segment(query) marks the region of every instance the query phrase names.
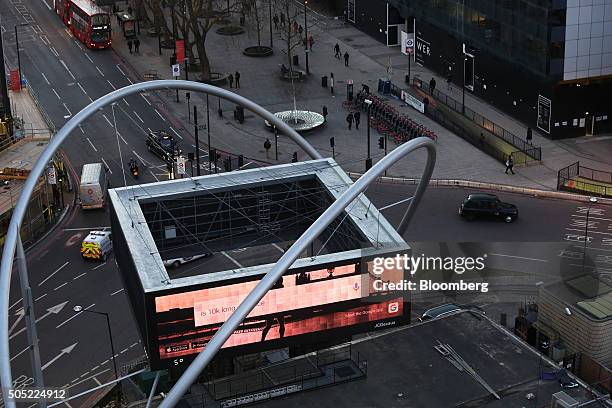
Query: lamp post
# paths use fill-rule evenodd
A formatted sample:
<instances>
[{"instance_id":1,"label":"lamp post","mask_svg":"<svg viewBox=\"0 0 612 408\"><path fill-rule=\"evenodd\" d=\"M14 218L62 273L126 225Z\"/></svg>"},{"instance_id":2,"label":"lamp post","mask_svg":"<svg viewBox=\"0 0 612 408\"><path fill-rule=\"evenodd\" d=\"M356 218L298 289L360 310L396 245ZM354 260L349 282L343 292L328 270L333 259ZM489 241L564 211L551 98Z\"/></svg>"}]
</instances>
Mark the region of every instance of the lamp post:
<instances>
[{"instance_id":1,"label":"lamp post","mask_svg":"<svg viewBox=\"0 0 612 408\"><path fill-rule=\"evenodd\" d=\"M364 102L367 106L367 150L366 167L366 171L370 169L372 166L371 152L370 145L370 109L372 102L371 100L365 98Z\"/></svg>"},{"instance_id":2,"label":"lamp post","mask_svg":"<svg viewBox=\"0 0 612 408\"><path fill-rule=\"evenodd\" d=\"M304 0L304 19L305 39L304 43L305 47L305 51L306 69L306 74L309 74L309 57L308 40L308 36L307 15L307 4L308 0Z\"/></svg>"},{"instance_id":3,"label":"lamp post","mask_svg":"<svg viewBox=\"0 0 612 408\"><path fill-rule=\"evenodd\" d=\"M106 319L111 348L112 358L114 368L115 378L117 380L119 380L116 363L115 357L115 353L111 328L110 323L109 314L104 312L95 311L90 309L85 309L81 306L77 305L73 307L74 312L79 313L86 312L105 316ZM119 387L119 399L121 402L121 387Z\"/></svg>"},{"instance_id":4,"label":"lamp post","mask_svg":"<svg viewBox=\"0 0 612 408\"><path fill-rule=\"evenodd\" d=\"M589 200L589 205L587 209L586 215L585 232L584 242L583 253L582 267L582 271L584 274L585 263L586 257L586 253L588 238L588 233L589 221L590 211L593 204L597 203L597 198L593 197L592 196Z\"/></svg>"},{"instance_id":5,"label":"lamp post","mask_svg":"<svg viewBox=\"0 0 612 408\"><path fill-rule=\"evenodd\" d=\"M26 23L22 23L14 26L15 35L16 41L16 49L18 65L19 81L19 87L20 91L22 89L21 80L22 76L20 58L19 46L18 33L18 27L27 26L29 25Z\"/></svg>"},{"instance_id":6,"label":"lamp post","mask_svg":"<svg viewBox=\"0 0 612 408\"><path fill-rule=\"evenodd\" d=\"M269 5L269 20L270 38L270 48L273 48L273 34L272 23L273 25L272 16L272 0L270 0L268 1Z\"/></svg>"}]
</instances>

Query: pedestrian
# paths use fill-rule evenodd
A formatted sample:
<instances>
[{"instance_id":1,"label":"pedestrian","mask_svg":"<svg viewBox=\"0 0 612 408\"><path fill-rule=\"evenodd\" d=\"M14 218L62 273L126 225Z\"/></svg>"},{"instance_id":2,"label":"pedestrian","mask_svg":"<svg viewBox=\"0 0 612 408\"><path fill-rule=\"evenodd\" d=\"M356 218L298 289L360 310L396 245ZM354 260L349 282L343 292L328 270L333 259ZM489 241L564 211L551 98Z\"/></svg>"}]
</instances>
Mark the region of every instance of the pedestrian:
<instances>
[{"instance_id":1,"label":"pedestrian","mask_svg":"<svg viewBox=\"0 0 612 408\"><path fill-rule=\"evenodd\" d=\"M345 51L344 58L346 68L347 67L349 66L349 56L348 51Z\"/></svg>"},{"instance_id":2,"label":"pedestrian","mask_svg":"<svg viewBox=\"0 0 612 408\"><path fill-rule=\"evenodd\" d=\"M357 130L359 129L360 117L360 113L359 111L355 111L353 115L354 117L356 131Z\"/></svg>"},{"instance_id":3,"label":"pedestrian","mask_svg":"<svg viewBox=\"0 0 612 408\"><path fill-rule=\"evenodd\" d=\"M278 30L279 18L277 14L275 14L273 18L273 22L276 30Z\"/></svg>"},{"instance_id":4,"label":"pedestrian","mask_svg":"<svg viewBox=\"0 0 612 408\"><path fill-rule=\"evenodd\" d=\"M127 44L129 49L129 53L132 54L132 47L133 43L132 40L128 40Z\"/></svg>"},{"instance_id":5,"label":"pedestrian","mask_svg":"<svg viewBox=\"0 0 612 408\"><path fill-rule=\"evenodd\" d=\"M508 174L508 170L510 170L512 174L515 174L513 170L513 160L511 155L509 155L507 160L506 161L506 167L505 174Z\"/></svg>"},{"instance_id":6,"label":"pedestrian","mask_svg":"<svg viewBox=\"0 0 612 408\"><path fill-rule=\"evenodd\" d=\"M332 73L330 73L330 86L332 97L334 94L334 74Z\"/></svg>"},{"instance_id":7,"label":"pedestrian","mask_svg":"<svg viewBox=\"0 0 612 408\"><path fill-rule=\"evenodd\" d=\"M433 95L436 86L436 82L434 78L432 77L429 84L430 94Z\"/></svg>"},{"instance_id":8,"label":"pedestrian","mask_svg":"<svg viewBox=\"0 0 612 408\"><path fill-rule=\"evenodd\" d=\"M231 89L233 87L233 83L234 79L233 75L230 73L228 76L228 81Z\"/></svg>"},{"instance_id":9,"label":"pedestrian","mask_svg":"<svg viewBox=\"0 0 612 408\"><path fill-rule=\"evenodd\" d=\"M532 130L529 126L527 129L527 133L526 137L527 143L532 144Z\"/></svg>"},{"instance_id":10,"label":"pedestrian","mask_svg":"<svg viewBox=\"0 0 612 408\"><path fill-rule=\"evenodd\" d=\"M448 91L452 91L452 85L451 87L452 81L452 73L450 69L449 70L447 74L447 89Z\"/></svg>"},{"instance_id":11,"label":"pedestrian","mask_svg":"<svg viewBox=\"0 0 612 408\"><path fill-rule=\"evenodd\" d=\"M326 122L326 118L328 114L328 108L324 105L322 109L322 114L324 118L324 122Z\"/></svg>"},{"instance_id":12,"label":"pedestrian","mask_svg":"<svg viewBox=\"0 0 612 408\"><path fill-rule=\"evenodd\" d=\"M335 53L335 58L339 59L341 58L340 47L338 43L336 43L334 47Z\"/></svg>"},{"instance_id":13,"label":"pedestrian","mask_svg":"<svg viewBox=\"0 0 612 408\"><path fill-rule=\"evenodd\" d=\"M312 35L310 35L308 39L308 42L311 53L312 51L313 46L314 42L314 39Z\"/></svg>"},{"instance_id":14,"label":"pedestrian","mask_svg":"<svg viewBox=\"0 0 612 408\"><path fill-rule=\"evenodd\" d=\"M134 42L135 52L137 54L139 54L140 41L139 38L136 38Z\"/></svg>"},{"instance_id":15,"label":"pedestrian","mask_svg":"<svg viewBox=\"0 0 612 408\"><path fill-rule=\"evenodd\" d=\"M300 24L298 30L300 37L301 39L303 32L303 28Z\"/></svg>"},{"instance_id":16,"label":"pedestrian","mask_svg":"<svg viewBox=\"0 0 612 408\"><path fill-rule=\"evenodd\" d=\"M348 130L351 130L353 119L353 115L350 113L349 112L346 118L346 119L348 126Z\"/></svg>"},{"instance_id":17,"label":"pedestrian","mask_svg":"<svg viewBox=\"0 0 612 408\"><path fill-rule=\"evenodd\" d=\"M128 6L127 11L128 14L132 15L132 11L133 11L131 7L132 6Z\"/></svg>"},{"instance_id":18,"label":"pedestrian","mask_svg":"<svg viewBox=\"0 0 612 408\"><path fill-rule=\"evenodd\" d=\"M240 88L240 75L239 71L236 71L234 76L236 85L236 88Z\"/></svg>"},{"instance_id":19,"label":"pedestrian","mask_svg":"<svg viewBox=\"0 0 612 408\"><path fill-rule=\"evenodd\" d=\"M297 34L298 32L298 24L296 20L294 20L293 23L293 28L294 34Z\"/></svg>"},{"instance_id":20,"label":"pedestrian","mask_svg":"<svg viewBox=\"0 0 612 408\"><path fill-rule=\"evenodd\" d=\"M286 23L286 19L284 13L281 12L280 17L281 26L284 27L285 27Z\"/></svg>"}]
</instances>

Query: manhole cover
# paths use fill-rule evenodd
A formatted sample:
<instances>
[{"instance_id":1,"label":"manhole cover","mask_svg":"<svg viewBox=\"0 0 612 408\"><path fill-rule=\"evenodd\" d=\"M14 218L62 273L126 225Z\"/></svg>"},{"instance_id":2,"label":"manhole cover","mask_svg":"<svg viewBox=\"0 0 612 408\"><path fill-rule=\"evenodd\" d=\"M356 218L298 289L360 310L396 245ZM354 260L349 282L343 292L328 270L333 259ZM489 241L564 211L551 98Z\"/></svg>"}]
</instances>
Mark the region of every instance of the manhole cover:
<instances>
[{"instance_id":1,"label":"manhole cover","mask_svg":"<svg viewBox=\"0 0 612 408\"><path fill-rule=\"evenodd\" d=\"M342 366L344 367L335 368L334 371L336 376L341 377L346 377L354 375L355 373L354 369L348 366Z\"/></svg>"}]
</instances>

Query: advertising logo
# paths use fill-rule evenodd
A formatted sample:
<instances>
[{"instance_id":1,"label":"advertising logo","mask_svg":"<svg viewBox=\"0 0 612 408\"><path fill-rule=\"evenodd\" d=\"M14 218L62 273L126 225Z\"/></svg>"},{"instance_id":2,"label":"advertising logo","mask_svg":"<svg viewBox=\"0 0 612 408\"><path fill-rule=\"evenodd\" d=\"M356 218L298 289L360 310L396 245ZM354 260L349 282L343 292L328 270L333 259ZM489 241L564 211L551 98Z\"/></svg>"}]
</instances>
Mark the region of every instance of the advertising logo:
<instances>
[{"instance_id":1,"label":"advertising logo","mask_svg":"<svg viewBox=\"0 0 612 408\"><path fill-rule=\"evenodd\" d=\"M388 313L393 314L393 313L397 313L399 310L399 302L393 302L388 304Z\"/></svg>"}]
</instances>

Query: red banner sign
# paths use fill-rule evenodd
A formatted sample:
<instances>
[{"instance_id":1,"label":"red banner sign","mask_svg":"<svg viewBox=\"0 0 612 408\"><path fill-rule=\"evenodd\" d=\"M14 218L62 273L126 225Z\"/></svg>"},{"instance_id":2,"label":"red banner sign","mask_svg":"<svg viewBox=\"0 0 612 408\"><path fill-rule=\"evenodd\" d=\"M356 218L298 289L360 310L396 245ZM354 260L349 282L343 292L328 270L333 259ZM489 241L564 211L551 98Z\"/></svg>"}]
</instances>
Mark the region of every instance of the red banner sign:
<instances>
[{"instance_id":1,"label":"red banner sign","mask_svg":"<svg viewBox=\"0 0 612 408\"><path fill-rule=\"evenodd\" d=\"M184 40L176 40L176 53L177 63L183 63L185 59L185 53Z\"/></svg>"},{"instance_id":2,"label":"red banner sign","mask_svg":"<svg viewBox=\"0 0 612 408\"><path fill-rule=\"evenodd\" d=\"M19 71L17 70L11 70L10 73L11 90L14 91L19 91L20 89L20 78Z\"/></svg>"}]
</instances>

